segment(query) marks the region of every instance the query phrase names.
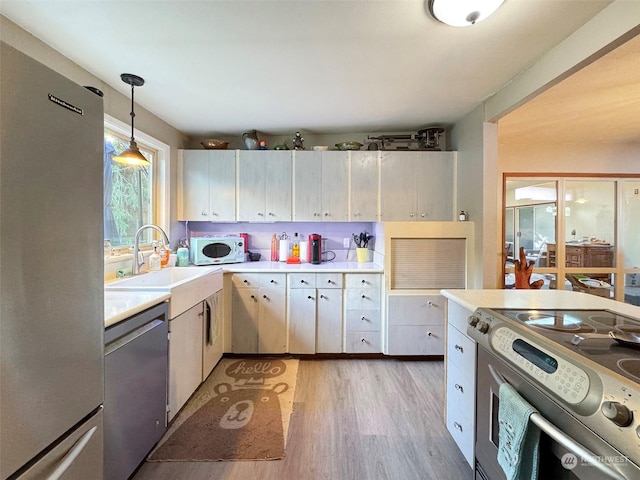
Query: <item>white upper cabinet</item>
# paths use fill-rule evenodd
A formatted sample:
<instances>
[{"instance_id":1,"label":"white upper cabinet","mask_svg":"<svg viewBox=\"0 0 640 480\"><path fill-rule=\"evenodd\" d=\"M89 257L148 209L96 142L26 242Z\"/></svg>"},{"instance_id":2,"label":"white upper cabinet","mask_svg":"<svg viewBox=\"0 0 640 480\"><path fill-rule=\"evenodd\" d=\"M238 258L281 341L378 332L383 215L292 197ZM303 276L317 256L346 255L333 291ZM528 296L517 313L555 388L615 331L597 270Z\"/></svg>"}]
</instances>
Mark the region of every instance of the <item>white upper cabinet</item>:
<instances>
[{"instance_id":1,"label":"white upper cabinet","mask_svg":"<svg viewBox=\"0 0 640 480\"><path fill-rule=\"evenodd\" d=\"M340 151L296 151L294 157L294 209L293 220L298 221L328 221L339 222L348 220L348 186L349 169L348 152Z\"/></svg>"},{"instance_id":2,"label":"white upper cabinet","mask_svg":"<svg viewBox=\"0 0 640 480\"><path fill-rule=\"evenodd\" d=\"M236 166L235 151L181 150L179 154L179 174L181 178L180 186L182 193L180 197L182 201L179 216L179 220L223 222L236 221Z\"/></svg>"},{"instance_id":3,"label":"white upper cabinet","mask_svg":"<svg viewBox=\"0 0 640 480\"><path fill-rule=\"evenodd\" d=\"M455 216L454 208L456 161L456 152L396 152L384 151L381 158L380 183L381 221L453 221Z\"/></svg>"},{"instance_id":4,"label":"white upper cabinet","mask_svg":"<svg viewBox=\"0 0 640 480\"><path fill-rule=\"evenodd\" d=\"M280 151L240 150L238 161L238 220L260 222L291 221L291 201L292 159L290 151Z\"/></svg>"},{"instance_id":5,"label":"white upper cabinet","mask_svg":"<svg viewBox=\"0 0 640 480\"><path fill-rule=\"evenodd\" d=\"M378 151L352 151L350 154L350 200L349 221L378 221L379 185L379 178L378 155Z\"/></svg>"}]
</instances>

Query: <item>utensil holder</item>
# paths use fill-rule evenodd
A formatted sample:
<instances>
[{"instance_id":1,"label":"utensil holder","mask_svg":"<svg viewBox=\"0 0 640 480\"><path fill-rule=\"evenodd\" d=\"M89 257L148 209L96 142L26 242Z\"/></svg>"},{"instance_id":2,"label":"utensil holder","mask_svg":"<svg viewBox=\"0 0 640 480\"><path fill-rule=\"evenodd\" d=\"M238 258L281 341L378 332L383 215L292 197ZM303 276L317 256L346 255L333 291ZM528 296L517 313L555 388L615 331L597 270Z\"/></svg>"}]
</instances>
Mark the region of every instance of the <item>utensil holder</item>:
<instances>
[{"instance_id":1,"label":"utensil holder","mask_svg":"<svg viewBox=\"0 0 640 480\"><path fill-rule=\"evenodd\" d=\"M357 262L360 263L366 263L368 260L368 248L356 248Z\"/></svg>"}]
</instances>

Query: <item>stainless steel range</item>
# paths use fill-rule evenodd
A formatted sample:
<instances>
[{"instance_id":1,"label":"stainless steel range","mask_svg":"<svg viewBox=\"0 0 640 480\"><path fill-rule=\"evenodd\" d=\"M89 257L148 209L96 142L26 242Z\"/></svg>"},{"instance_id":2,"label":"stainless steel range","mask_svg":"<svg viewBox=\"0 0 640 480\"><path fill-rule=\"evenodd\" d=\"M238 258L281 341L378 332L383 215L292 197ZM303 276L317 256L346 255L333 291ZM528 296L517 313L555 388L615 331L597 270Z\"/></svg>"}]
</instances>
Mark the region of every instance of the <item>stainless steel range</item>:
<instances>
[{"instance_id":1,"label":"stainless steel range","mask_svg":"<svg viewBox=\"0 0 640 480\"><path fill-rule=\"evenodd\" d=\"M468 334L478 342L476 462L476 478L492 480L506 478L496 459L498 444L497 421L499 384L507 382L514 386L520 395L540 412L529 419L541 428L540 478L586 479L599 478L640 479L640 345L634 346L635 333L640 333L640 320L605 310L553 310L477 309L469 319Z\"/></svg>"}]
</instances>

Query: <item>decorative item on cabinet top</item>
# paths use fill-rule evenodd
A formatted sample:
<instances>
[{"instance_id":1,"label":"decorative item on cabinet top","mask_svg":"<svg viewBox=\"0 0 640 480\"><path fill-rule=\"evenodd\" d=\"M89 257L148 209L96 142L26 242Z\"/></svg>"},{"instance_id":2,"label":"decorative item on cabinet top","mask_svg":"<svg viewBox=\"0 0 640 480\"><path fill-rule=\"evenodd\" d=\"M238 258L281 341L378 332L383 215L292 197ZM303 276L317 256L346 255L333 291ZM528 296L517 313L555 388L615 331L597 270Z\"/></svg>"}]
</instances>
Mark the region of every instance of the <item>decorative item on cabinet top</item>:
<instances>
[{"instance_id":1,"label":"decorative item on cabinet top","mask_svg":"<svg viewBox=\"0 0 640 480\"><path fill-rule=\"evenodd\" d=\"M415 134L382 134L378 136L367 136L369 143L368 150L412 150L435 151L440 151L439 139L444 132L444 128L440 127L429 127L420 130Z\"/></svg>"},{"instance_id":2,"label":"decorative item on cabinet top","mask_svg":"<svg viewBox=\"0 0 640 480\"><path fill-rule=\"evenodd\" d=\"M201 141L201 143L205 149L210 150L208 149L215 150L222 150L227 149L229 142L223 140L215 139L205 139Z\"/></svg>"}]
</instances>

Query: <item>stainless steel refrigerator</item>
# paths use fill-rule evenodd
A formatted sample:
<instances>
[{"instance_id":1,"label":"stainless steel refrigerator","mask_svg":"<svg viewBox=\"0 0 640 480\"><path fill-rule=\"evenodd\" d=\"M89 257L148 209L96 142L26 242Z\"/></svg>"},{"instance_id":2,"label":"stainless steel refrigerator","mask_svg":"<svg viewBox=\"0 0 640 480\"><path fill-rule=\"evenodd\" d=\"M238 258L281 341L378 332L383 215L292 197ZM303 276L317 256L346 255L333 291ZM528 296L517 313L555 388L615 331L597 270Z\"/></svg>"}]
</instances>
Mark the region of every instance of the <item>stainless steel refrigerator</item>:
<instances>
[{"instance_id":1,"label":"stainless steel refrigerator","mask_svg":"<svg viewBox=\"0 0 640 480\"><path fill-rule=\"evenodd\" d=\"M0 479L103 479L102 442L103 362L103 280L102 203L103 101L98 95L78 85L8 45L0 43L0 398Z\"/></svg>"}]
</instances>

